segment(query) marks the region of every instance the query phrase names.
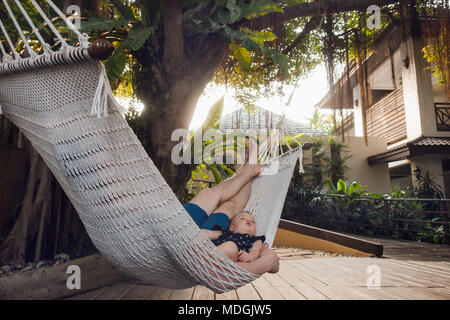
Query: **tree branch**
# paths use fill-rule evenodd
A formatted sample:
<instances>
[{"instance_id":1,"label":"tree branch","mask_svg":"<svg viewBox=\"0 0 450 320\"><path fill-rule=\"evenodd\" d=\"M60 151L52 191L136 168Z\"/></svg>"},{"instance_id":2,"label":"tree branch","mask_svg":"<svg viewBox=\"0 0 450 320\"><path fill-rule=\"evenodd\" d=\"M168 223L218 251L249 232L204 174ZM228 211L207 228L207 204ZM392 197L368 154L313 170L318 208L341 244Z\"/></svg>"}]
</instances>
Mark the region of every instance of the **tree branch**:
<instances>
[{"instance_id":1,"label":"tree branch","mask_svg":"<svg viewBox=\"0 0 450 320\"><path fill-rule=\"evenodd\" d=\"M296 47L299 44L310 34L310 32L318 26L320 22L320 18L316 16L313 16L307 23L300 34L298 36L291 44L282 51L282 53L286 54Z\"/></svg>"},{"instance_id":2,"label":"tree branch","mask_svg":"<svg viewBox=\"0 0 450 320\"><path fill-rule=\"evenodd\" d=\"M297 37L289 46L282 50L282 54L287 54L300 44L310 33L313 29L317 28L320 22L320 18L316 16L310 19L306 24L302 31ZM273 65L275 63L271 61L263 65L258 68L258 71L262 71L267 68Z\"/></svg>"},{"instance_id":3,"label":"tree branch","mask_svg":"<svg viewBox=\"0 0 450 320\"><path fill-rule=\"evenodd\" d=\"M163 68L168 74L176 76L182 63L184 50L183 25L182 22L182 12L179 0L165 0L164 3L164 35L165 42L164 40Z\"/></svg>"},{"instance_id":4,"label":"tree branch","mask_svg":"<svg viewBox=\"0 0 450 320\"><path fill-rule=\"evenodd\" d=\"M245 27L256 31L271 27L299 17L313 16L350 11L359 10L366 10L368 6L373 5L383 6L386 5L399 2L399 0L319 0L321 1L308 2L290 6L283 8L283 12L275 12L264 15L251 20L244 19L237 23L234 27Z\"/></svg>"}]
</instances>

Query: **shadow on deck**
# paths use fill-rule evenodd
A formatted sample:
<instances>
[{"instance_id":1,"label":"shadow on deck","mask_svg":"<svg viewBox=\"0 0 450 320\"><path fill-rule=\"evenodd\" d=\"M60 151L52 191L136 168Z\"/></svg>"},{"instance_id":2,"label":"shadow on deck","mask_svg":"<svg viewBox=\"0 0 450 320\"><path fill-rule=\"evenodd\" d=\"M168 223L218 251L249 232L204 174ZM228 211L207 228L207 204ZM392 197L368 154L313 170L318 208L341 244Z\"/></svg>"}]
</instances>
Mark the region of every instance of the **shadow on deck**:
<instances>
[{"instance_id":1,"label":"shadow on deck","mask_svg":"<svg viewBox=\"0 0 450 320\"><path fill-rule=\"evenodd\" d=\"M69 298L69 299L98 300L110 299L117 300L265 300L410 300L450 300L450 262L417 262L375 258L356 258L334 257L290 260L281 260L280 271L276 274L266 274L249 284L236 290L221 294L215 294L210 290L202 286L179 290L174 290L146 285L131 281L122 282ZM369 278L372 274L366 272L375 268L379 271L380 279L379 285L369 289L368 284L374 285Z\"/></svg>"},{"instance_id":2,"label":"shadow on deck","mask_svg":"<svg viewBox=\"0 0 450 320\"><path fill-rule=\"evenodd\" d=\"M99 300L103 299L128 300L221 300L225 299L268 300L277 299L300 300L337 300L342 299L375 300L450 299L450 247L443 245L341 234L298 224L283 223L279 229L284 229L276 245L281 257L280 270L277 274L266 274L244 287L222 294L217 294L202 286L179 290L174 290L143 284L124 276L109 264L104 257L97 254L47 269L41 269L0 278L0 298L7 299L78 299ZM69 264L78 265L83 272L82 281L82 290L68 290L66 283L68 277L66 270ZM283 241L296 243L298 248L280 248ZM294 232L302 230L303 234Z\"/></svg>"},{"instance_id":3,"label":"shadow on deck","mask_svg":"<svg viewBox=\"0 0 450 320\"><path fill-rule=\"evenodd\" d=\"M443 245L367 237L356 235L346 235L350 239L358 238L362 241L383 246L383 257L346 257L341 254L334 257L309 254L307 249L298 249L298 254L282 258L279 272L275 274L266 274L253 282L236 290L221 294L217 294L202 286L179 290L175 290L145 285L135 281L126 281L68 298L78 299L101 300L105 299L130 300L265 300L396 300L450 300L450 247ZM371 280L379 274L379 282Z\"/></svg>"}]
</instances>

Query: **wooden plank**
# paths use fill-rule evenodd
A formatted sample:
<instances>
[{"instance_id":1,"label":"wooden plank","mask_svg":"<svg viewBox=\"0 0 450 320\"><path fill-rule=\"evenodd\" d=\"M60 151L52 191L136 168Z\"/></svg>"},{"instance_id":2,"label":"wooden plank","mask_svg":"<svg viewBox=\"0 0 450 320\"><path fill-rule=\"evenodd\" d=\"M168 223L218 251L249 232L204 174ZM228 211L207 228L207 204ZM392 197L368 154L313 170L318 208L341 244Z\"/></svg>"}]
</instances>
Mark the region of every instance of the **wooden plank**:
<instances>
[{"instance_id":1,"label":"wooden plank","mask_svg":"<svg viewBox=\"0 0 450 320\"><path fill-rule=\"evenodd\" d=\"M394 261L384 262L380 263L380 265L384 266L384 276L390 276L407 283L411 286L423 287L442 286L442 283L430 274L428 275L424 274L417 270L405 267L404 265L398 264Z\"/></svg>"},{"instance_id":2,"label":"wooden plank","mask_svg":"<svg viewBox=\"0 0 450 320\"><path fill-rule=\"evenodd\" d=\"M251 283L249 283L237 289L236 288L236 293L239 300L261 300L261 298L258 293L254 287Z\"/></svg>"},{"instance_id":3,"label":"wooden plank","mask_svg":"<svg viewBox=\"0 0 450 320\"><path fill-rule=\"evenodd\" d=\"M278 275L291 284L296 291L297 291L308 300L325 300L330 299L324 295L314 288L296 276L297 270L287 265L286 265L278 271Z\"/></svg>"},{"instance_id":4,"label":"wooden plank","mask_svg":"<svg viewBox=\"0 0 450 320\"><path fill-rule=\"evenodd\" d=\"M135 285L131 282L127 281L128 282L121 282L111 286L105 287L103 291L93 299L97 300L113 300L118 298L124 294L134 286Z\"/></svg>"},{"instance_id":5,"label":"wooden plank","mask_svg":"<svg viewBox=\"0 0 450 320\"><path fill-rule=\"evenodd\" d=\"M285 300L307 300L306 297L301 294L293 287L289 286L290 287L277 287L275 288Z\"/></svg>"},{"instance_id":6,"label":"wooden plank","mask_svg":"<svg viewBox=\"0 0 450 320\"><path fill-rule=\"evenodd\" d=\"M259 278L253 281L252 284L258 293L262 300L284 300L283 296L277 291L273 289L272 285L263 277L259 277Z\"/></svg>"},{"instance_id":7,"label":"wooden plank","mask_svg":"<svg viewBox=\"0 0 450 320\"><path fill-rule=\"evenodd\" d=\"M436 272L445 277L450 277L450 266L445 266L438 262L432 262L412 261L400 261L396 260L397 263L401 263L407 265L415 266L416 267L422 269L426 271L432 269L433 274L437 273Z\"/></svg>"},{"instance_id":8,"label":"wooden plank","mask_svg":"<svg viewBox=\"0 0 450 320\"><path fill-rule=\"evenodd\" d=\"M377 263L382 259L369 259L347 258L336 258L333 262L335 268L341 272L346 275L345 277L347 283L351 283L355 286L367 286L367 281L370 275L367 272L368 267L372 265L377 265L380 267L381 277L381 286L385 287L392 286L399 286L399 282L397 278L394 278L388 275L384 274L384 267L382 267ZM326 261L322 262L326 264ZM403 285L408 285L404 283ZM344 278L342 275L341 278Z\"/></svg>"},{"instance_id":9,"label":"wooden plank","mask_svg":"<svg viewBox=\"0 0 450 320\"><path fill-rule=\"evenodd\" d=\"M287 262L297 270L297 276L306 282L324 295L328 297L329 299L340 300L344 299L348 300L357 299L362 299L361 295L356 292L353 292L339 287L331 286L325 283L321 278L323 278L323 275L316 274L306 266L300 263L300 260L291 260Z\"/></svg>"},{"instance_id":10,"label":"wooden plank","mask_svg":"<svg viewBox=\"0 0 450 320\"><path fill-rule=\"evenodd\" d=\"M303 268L307 268L308 273L317 279L319 279L328 286L348 286L352 284L357 286L362 284L354 282L355 278L354 274L346 274L342 269L337 267L335 261L332 261L330 265L326 265L324 264L326 261L322 259L308 259L308 261L296 261L297 265L301 265ZM337 257L336 260L340 260Z\"/></svg>"},{"instance_id":11,"label":"wooden plank","mask_svg":"<svg viewBox=\"0 0 450 320\"><path fill-rule=\"evenodd\" d=\"M436 290L432 290L431 288L415 287L392 287L390 289L398 294L401 299L406 300L440 300L444 299L440 293L436 293Z\"/></svg>"},{"instance_id":12,"label":"wooden plank","mask_svg":"<svg viewBox=\"0 0 450 320\"><path fill-rule=\"evenodd\" d=\"M396 125L398 121L403 124L405 120L405 114L402 110L403 106L395 109L388 110L388 112L384 112L381 110L377 112L372 114L368 112L368 124L370 124L372 128L381 128L385 129L391 125ZM383 119L378 117L383 116Z\"/></svg>"},{"instance_id":13,"label":"wooden plank","mask_svg":"<svg viewBox=\"0 0 450 320\"><path fill-rule=\"evenodd\" d=\"M436 294L437 295L443 300L450 300L450 291L445 288L427 288L432 294Z\"/></svg>"},{"instance_id":14,"label":"wooden plank","mask_svg":"<svg viewBox=\"0 0 450 320\"><path fill-rule=\"evenodd\" d=\"M340 287L347 289L353 295L359 295L363 299L400 299L398 298L407 299L441 299L447 296L445 293L438 293L423 287L418 286L414 287L381 287L378 289L370 289L364 286L353 286L349 285ZM371 260L373 259L357 258L351 258L347 259L347 263L352 259L351 264L357 268L358 265L364 269L373 262L366 260ZM390 270L388 270L388 266L379 264L382 271L381 276L385 278ZM333 276L328 277L323 277L324 281L332 281ZM342 263L343 262L341 258L336 258L336 262ZM346 276L345 279L349 279ZM318 270L317 272L322 272Z\"/></svg>"},{"instance_id":15,"label":"wooden plank","mask_svg":"<svg viewBox=\"0 0 450 320\"><path fill-rule=\"evenodd\" d=\"M370 265L375 265L380 268L381 286L400 287L412 286L415 287L426 286L427 282L422 279L418 279L415 275L408 274L401 270L397 270L390 260L378 259L375 261L365 261L363 260L354 262L355 267L359 265L362 273L365 274L367 269ZM364 278L368 279L369 275L367 273Z\"/></svg>"},{"instance_id":16,"label":"wooden plank","mask_svg":"<svg viewBox=\"0 0 450 320\"><path fill-rule=\"evenodd\" d=\"M214 292L206 287L205 286L197 285L194 289L194 294L193 292L192 300L214 300L215 296Z\"/></svg>"},{"instance_id":17,"label":"wooden plank","mask_svg":"<svg viewBox=\"0 0 450 320\"><path fill-rule=\"evenodd\" d=\"M194 291L194 287L190 288L174 290L173 291L169 298L169 300L192 300L192 298Z\"/></svg>"},{"instance_id":18,"label":"wooden plank","mask_svg":"<svg viewBox=\"0 0 450 320\"><path fill-rule=\"evenodd\" d=\"M155 286L140 284L136 283L135 285L122 295L120 296L120 300L144 300L155 288Z\"/></svg>"},{"instance_id":19,"label":"wooden plank","mask_svg":"<svg viewBox=\"0 0 450 320\"><path fill-rule=\"evenodd\" d=\"M406 267L412 268L416 270L420 270L422 272L429 273L433 275L438 275L443 278L450 278L450 268L446 268L445 266L440 266L439 264L432 261L425 262L421 261L402 260L402 261L396 259L394 263L402 265Z\"/></svg>"},{"instance_id":20,"label":"wooden plank","mask_svg":"<svg viewBox=\"0 0 450 320\"><path fill-rule=\"evenodd\" d=\"M436 271L433 275L433 270L426 270L412 267L407 265L401 264L395 264L398 272L402 272L402 274L407 276L414 277L414 280L419 283L423 286L430 287L434 287L449 286L450 282L450 277L446 276L443 276Z\"/></svg>"},{"instance_id":21,"label":"wooden plank","mask_svg":"<svg viewBox=\"0 0 450 320\"><path fill-rule=\"evenodd\" d=\"M276 274L267 273L262 276L270 283L271 286L276 287L287 287L291 286L290 284L277 274Z\"/></svg>"},{"instance_id":22,"label":"wooden plank","mask_svg":"<svg viewBox=\"0 0 450 320\"><path fill-rule=\"evenodd\" d=\"M390 116L399 115L404 118L405 116L404 107L403 105L399 105L393 108L381 108L376 110L370 111L370 108L367 113L368 118L372 118L372 121L374 121L382 123L386 123L387 120L383 117L383 115Z\"/></svg>"},{"instance_id":23,"label":"wooden plank","mask_svg":"<svg viewBox=\"0 0 450 320\"><path fill-rule=\"evenodd\" d=\"M402 119L392 119L393 123L389 123L385 125L381 124L377 124L377 126L371 127L369 131L369 127L368 129L368 136L385 137L389 137L393 138L406 133L406 125L403 123L397 121L402 121Z\"/></svg>"},{"instance_id":24,"label":"wooden plank","mask_svg":"<svg viewBox=\"0 0 450 320\"><path fill-rule=\"evenodd\" d=\"M396 292L392 292L391 287L367 288L369 287L365 286L363 287L351 287L350 290L357 292L362 295L369 297L368 300L401 300Z\"/></svg>"},{"instance_id":25,"label":"wooden plank","mask_svg":"<svg viewBox=\"0 0 450 320\"><path fill-rule=\"evenodd\" d=\"M168 300L174 290L172 289L165 288L159 287L157 287L153 290L152 290L150 294L145 297L145 300Z\"/></svg>"},{"instance_id":26,"label":"wooden plank","mask_svg":"<svg viewBox=\"0 0 450 320\"><path fill-rule=\"evenodd\" d=\"M376 289L368 288L367 285L367 278L370 276L366 274L367 267L374 263L369 260L378 260L380 259L359 258L327 258L328 262L332 261L335 268L325 265L325 261L321 261L320 265L309 265L315 271L317 276L322 276L323 281L326 281L331 287L336 286L348 292L345 293L356 297L358 296L362 299L391 299L395 296L382 287ZM347 269L344 268L336 262L342 262L343 259L347 259ZM325 268L319 269L321 264ZM305 263L310 261L301 261ZM365 262L362 265L361 262Z\"/></svg>"},{"instance_id":27,"label":"wooden plank","mask_svg":"<svg viewBox=\"0 0 450 320\"><path fill-rule=\"evenodd\" d=\"M397 113L404 118L405 117L404 106L403 104L398 104L397 106L393 106L386 108L380 108L376 110L371 111L371 109L368 110L367 114L368 118L372 118L372 121L375 121L382 122L387 120L383 119L383 115L392 115L395 113ZM395 104L395 101L392 102Z\"/></svg>"},{"instance_id":28,"label":"wooden plank","mask_svg":"<svg viewBox=\"0 0 450 320\"><path fill-rule=\"evenodd\" d=\"M237 294L235 290L231 290L220 294L215 294L215 300L238 300L238 298Z\"/></svg>"},{"instance_id":29,"label":"wooden plank","mask_svg":"<svg viewBox=\"0 0 450 320\"><path fill-rule=\"evenodd\" d=\"M283 279L280 275L276 274L273 274L267 273L262 276L274 287L274 289L278 291L283 298L287 300L306 300L306 298L302 295L289 283Z\"/></svg>"},{"instance_id":30,"label":"wooden plank","mask_svg":"<svg viewBox=\"0 0 450 320\"><path fill-rule=\"evenodd\" d=\"M102 287L88 292L76 295L66 298L66 300L91 300L101 293L104 289L104 287Z\"/></svg>"}]
</instances>

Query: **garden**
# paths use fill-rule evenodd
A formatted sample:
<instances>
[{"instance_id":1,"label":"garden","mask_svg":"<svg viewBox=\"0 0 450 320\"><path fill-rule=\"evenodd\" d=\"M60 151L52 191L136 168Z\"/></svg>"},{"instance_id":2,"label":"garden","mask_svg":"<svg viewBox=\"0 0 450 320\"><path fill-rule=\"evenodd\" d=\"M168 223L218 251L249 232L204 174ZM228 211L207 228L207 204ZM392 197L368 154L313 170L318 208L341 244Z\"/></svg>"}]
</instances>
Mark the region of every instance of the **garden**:
<instances>
[{"instance_id":1,"label":"garden","mask_svg":"<svg viewBox=\"0 0 450 320\"><path fill-rule=\"evenodd\" d=\"M345 144L329 139L331 153L328 157L323 151L324 144L323 139L315 141L311 163L306 166L306 175L294 174L287 197L282 218L326 229L347 233L386 238L449 244L449 232L448 215L450 203L445 199L441 187L435 183L428 171L423 174L419 170L415 172L417 184L401 190L393 187L391 193L387 194L368 193L363 186L357 182L350 182L345 178L346 160L350 159L348 148Z\"/></svg>"}]
</instances>

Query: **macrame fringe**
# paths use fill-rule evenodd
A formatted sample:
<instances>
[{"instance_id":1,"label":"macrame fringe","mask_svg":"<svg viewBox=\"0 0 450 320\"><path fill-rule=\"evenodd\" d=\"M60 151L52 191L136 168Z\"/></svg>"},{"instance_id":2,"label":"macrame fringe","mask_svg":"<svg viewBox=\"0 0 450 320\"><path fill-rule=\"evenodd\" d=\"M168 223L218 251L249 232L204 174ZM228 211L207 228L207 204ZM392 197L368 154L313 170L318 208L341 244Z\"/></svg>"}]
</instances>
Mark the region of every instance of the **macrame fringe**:
<instances>
[{"instance_id":1,"label":"macrame fringe","mask_svg":"<svg viewBox=\"0 0 450 320\"><path fill-rule=\"evenodd\" d=\"M94 97L92 106L91 115L94 115L98 117L103 117L108 115L108 107L111 106L113 110L120 112L122 115L125 111L124 108L118 103L115 101L109 82L104 65L100 62L97 63L99 70L99 79L98 83Z\"/></svg>"}]
</instances>

